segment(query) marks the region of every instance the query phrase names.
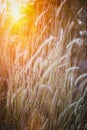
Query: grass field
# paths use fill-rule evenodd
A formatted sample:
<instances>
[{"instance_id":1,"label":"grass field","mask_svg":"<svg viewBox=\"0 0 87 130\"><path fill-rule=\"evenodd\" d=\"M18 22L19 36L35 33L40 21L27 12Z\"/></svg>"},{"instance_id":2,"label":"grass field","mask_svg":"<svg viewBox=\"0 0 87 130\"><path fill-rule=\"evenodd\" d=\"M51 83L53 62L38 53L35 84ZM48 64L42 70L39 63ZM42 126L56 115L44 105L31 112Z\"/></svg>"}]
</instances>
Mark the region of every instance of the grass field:
<instances>
[{"instance_id":1,"label":"grass field","mask_svg":"<svg viewBox=\"0 0 87 130\"><path fill-rule=\"evenodd\" d=\"M1 0L0 3L0 130L87 130L87 33L85 23L86 19L85 14L85 7L77 2L78 7L75 11L70 7L75 6L71 4L69 0L50 0L32 1Z\"/></svg>"}]
</instances>

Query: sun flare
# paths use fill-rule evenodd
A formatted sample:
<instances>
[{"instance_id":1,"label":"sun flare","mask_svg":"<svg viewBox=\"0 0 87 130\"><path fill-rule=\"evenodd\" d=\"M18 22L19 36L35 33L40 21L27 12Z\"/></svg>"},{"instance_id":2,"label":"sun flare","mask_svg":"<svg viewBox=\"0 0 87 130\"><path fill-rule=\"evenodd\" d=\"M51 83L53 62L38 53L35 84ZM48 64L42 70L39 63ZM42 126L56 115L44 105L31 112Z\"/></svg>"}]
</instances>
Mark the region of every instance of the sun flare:
<instances>
[{"instance_id":1,"label":"sun flare","mask_svg":"<svg viewBox=\"0 0 87 130\"><path fill-rule=\"evenodd\" d=\"M13 0L11 1L10 2L10 12L13 18L15 18L20 17L21 13L20 6L21 8L20 4L22 4L16 1L17 0Z\"/></svg>"},{"instance_id":2,"label":"sun flare","mask_svg":"<svg viewBox=\"0 0 87 130\"><path fill-rule=\"evenodd\" d=\"M19 17L21 14L20 10L20 6L16 5L12 8L11 12L12 10L11 14L12 12L12 16L15 18Z\"/></svg>"}]
</instances>

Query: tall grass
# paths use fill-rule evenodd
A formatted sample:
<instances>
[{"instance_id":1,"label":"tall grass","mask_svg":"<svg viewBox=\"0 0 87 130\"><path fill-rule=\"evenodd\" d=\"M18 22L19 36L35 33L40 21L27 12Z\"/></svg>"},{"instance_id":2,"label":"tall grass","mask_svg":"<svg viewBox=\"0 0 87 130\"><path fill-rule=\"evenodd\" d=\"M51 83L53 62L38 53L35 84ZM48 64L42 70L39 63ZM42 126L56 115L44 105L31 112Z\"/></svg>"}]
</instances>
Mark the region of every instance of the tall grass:
<instances>
[{"instance_id":1,"label":"tall grass","mask_svg":"<svg viewBox=\"0 0 87 130\"><path fill-rule=\"evenodd\" d=\"M10 17L10 12L3 8L7 6L5 1L0 1L0 8L3 10L0 10L0 57L0 130L83 130L87 130L87 119L86 115L87 105L87 63L86 56L87 54L86 49L86 45L84 37L71 36L73 32L74 33L73 29L76 25L75 24L75 20L77 20L77 15L81 15L79 10L74 18L67 16L67 11L68 7L67 0L61 1L59 6L57 6L57 0L47 2L45 0L41 2L37 1L31 6L30 3L25 3L26 8L29 9L29 6L34 8L34 13L30 18L28 10L21 16L14 21Z\"/></svg>"}]
</instances>

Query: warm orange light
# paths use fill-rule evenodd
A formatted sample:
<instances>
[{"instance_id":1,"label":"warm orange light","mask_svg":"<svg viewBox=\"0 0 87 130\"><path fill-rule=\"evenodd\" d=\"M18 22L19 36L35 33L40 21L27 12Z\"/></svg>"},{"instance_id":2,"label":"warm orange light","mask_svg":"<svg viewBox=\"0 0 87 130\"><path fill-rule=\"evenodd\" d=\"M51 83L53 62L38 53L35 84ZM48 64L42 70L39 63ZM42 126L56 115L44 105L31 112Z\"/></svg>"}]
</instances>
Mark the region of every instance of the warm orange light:
<instances>
[{"instance_id":1,"label":"warm orange light","mask_svg":"<svg viewBox=\"0 0 87 130\"><path fill-rule=\"evenodd\" d=\"M13 35L20 35L21 37L26 36L30 35L29 34L30 27L32 28L31 31L33 33L34 33L36 29L34 24L35 16L35 12L34 5L33 5L29 2L25 3L27 2L23 2L23 0L7 0L9 1L7 7L8 5L9 13L8 18L10 18L10 22L8 22L6 23L10 25L8 31Z\"/></svg>"}]
</instances>

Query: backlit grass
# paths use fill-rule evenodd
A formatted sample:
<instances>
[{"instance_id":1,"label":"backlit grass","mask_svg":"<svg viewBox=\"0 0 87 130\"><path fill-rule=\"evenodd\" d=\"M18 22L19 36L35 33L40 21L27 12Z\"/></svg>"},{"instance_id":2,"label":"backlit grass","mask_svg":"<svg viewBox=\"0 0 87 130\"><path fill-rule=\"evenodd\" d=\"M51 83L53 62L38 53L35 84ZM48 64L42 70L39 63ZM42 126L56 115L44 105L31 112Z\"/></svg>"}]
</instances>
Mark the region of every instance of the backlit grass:
<instances>
[{"instance_id":1,"label":"backlit grass","mask_svg":"<svg viewBox=\"0 0 87 130\"><path fill-rule=\"evenodd\" d=\"M76 23L81 14L84 12L84 7L77 9L75 16L71 15L67 11L69 8L69 0L64 0L60 2L56 0L51 0L35 1L18 1L12 0L4 1L6 0L0 2L0 130L86 130L87 128L87 79L87 62L86 55L87 57L86 36L86 30L84 22L81 27ZM78 35L80 30L82 35ZM70 13L73 14L72 9Z\"/></svg>"}]
</instances>

